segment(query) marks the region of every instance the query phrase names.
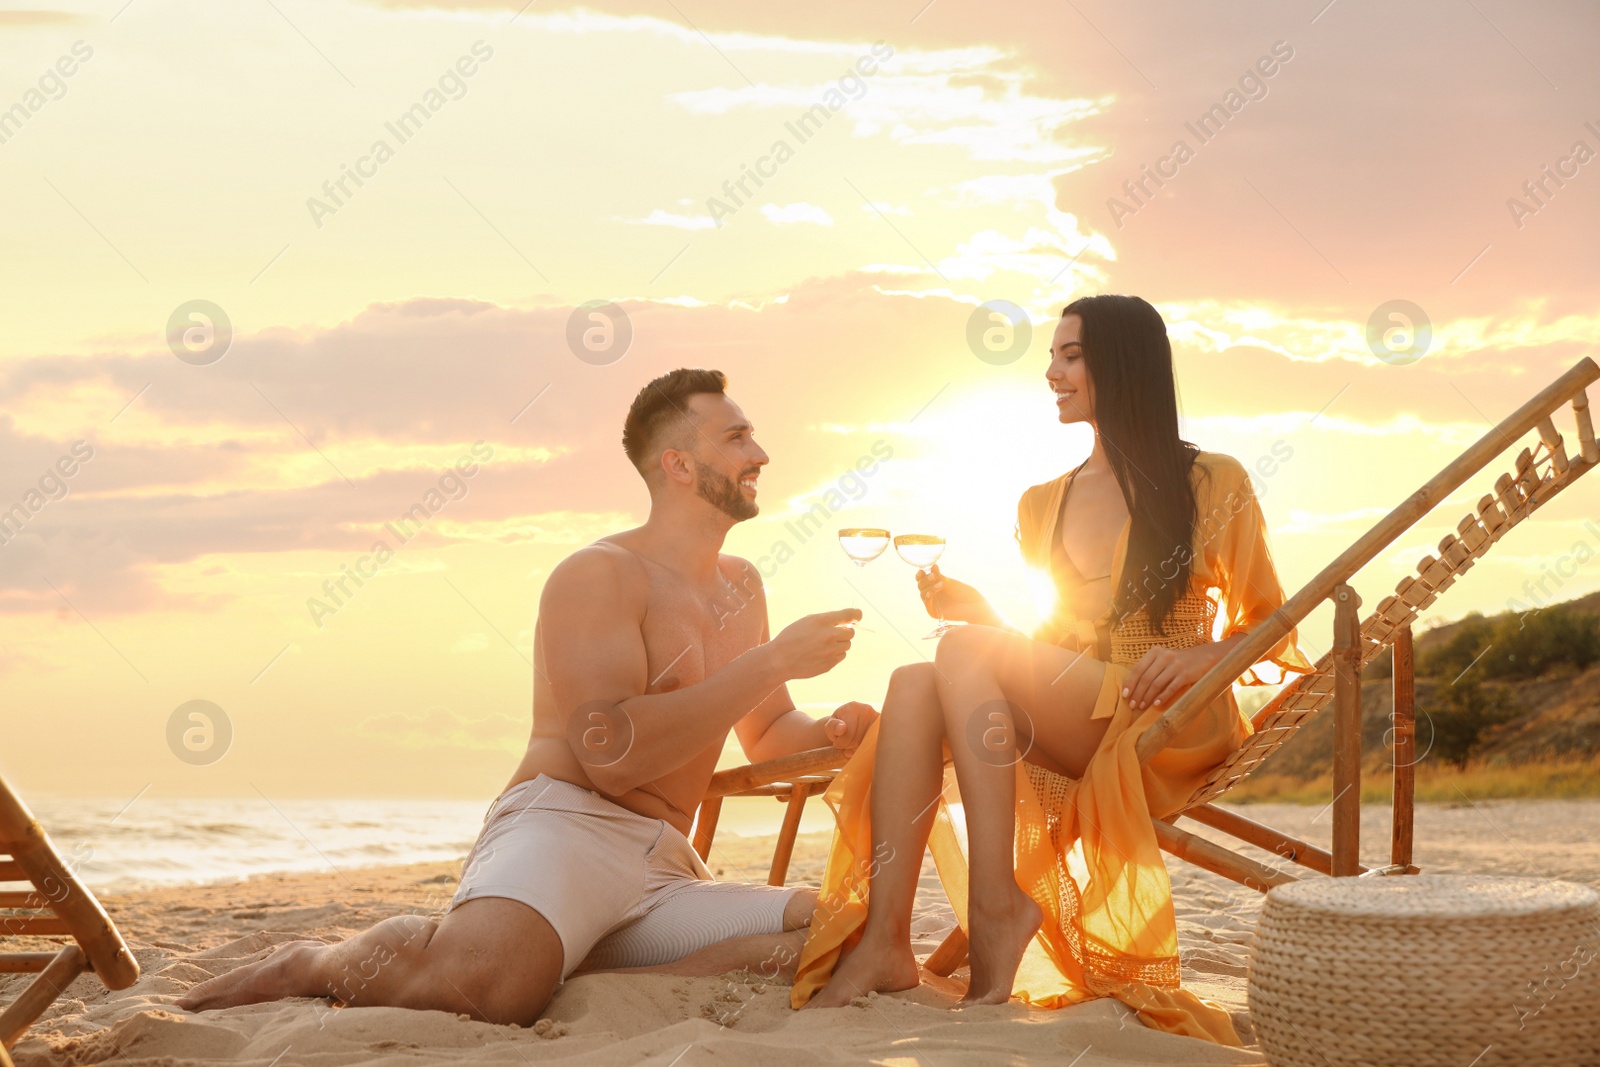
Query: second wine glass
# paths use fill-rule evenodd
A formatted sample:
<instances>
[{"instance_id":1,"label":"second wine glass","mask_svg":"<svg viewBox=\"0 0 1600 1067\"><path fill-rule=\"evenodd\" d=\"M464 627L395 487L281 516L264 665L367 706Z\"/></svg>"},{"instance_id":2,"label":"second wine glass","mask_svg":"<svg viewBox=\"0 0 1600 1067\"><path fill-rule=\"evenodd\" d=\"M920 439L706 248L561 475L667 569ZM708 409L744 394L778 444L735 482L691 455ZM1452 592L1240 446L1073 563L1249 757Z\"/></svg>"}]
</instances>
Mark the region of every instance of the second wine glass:
<instances>
[{"instance_id":1,"label":"second wine glass","mask_svg":"<svg viewBox=\"0 0 1600 1067\"><path fill-rule=\"evenodd\" d=\"M946 540L941 536L922 534L905 534L892 537L895 549L900 558L921 572L933 566L941 556L946 546ZM936 609L936 627L923 638L929 640L937 639L954 627L943 618L942 609Z\"/></svg>"}]
</instances>

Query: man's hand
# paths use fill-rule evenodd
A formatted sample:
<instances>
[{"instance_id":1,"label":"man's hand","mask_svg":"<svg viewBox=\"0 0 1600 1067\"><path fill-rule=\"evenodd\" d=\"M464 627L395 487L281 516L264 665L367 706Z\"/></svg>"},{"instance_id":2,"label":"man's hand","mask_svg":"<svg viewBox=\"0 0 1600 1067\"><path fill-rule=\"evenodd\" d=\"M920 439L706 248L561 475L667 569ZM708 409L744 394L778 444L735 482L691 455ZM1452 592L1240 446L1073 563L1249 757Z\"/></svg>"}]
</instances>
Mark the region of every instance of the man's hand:
<instances>
[{"instance_id":1,"label":"man's hand","mask_svg":"<svg viewBox=\"0 0 1600 1067\"><path fill-rule=\"evenodd\" d=\"M818 676L830 670L844 659L854 634L853 624L863 616L860 610L852 608L803 617L782 630L768 645L785 681Z\"/></svg>"},{"instance_id":2,"label":"man's hand","mask_svg":"<svg viewBox=\"0 0 1600 1067\"><path fill-rule=\"evenodd\" d=\"M840 706L833 715L823 723L824 732L836 749L853 752L860 744L871 725L878 719L879 713L867 703L851 702Z\"/></svg>"},{"instance_id":3,"label":"man's hand","mask_svg":"<svg viewBox=\"0 0 1600 1067\"><path fill-rule=\"evenodd\" d=\"M1134 710L1142 710L1148 707L1170 707L1173 702L1210 670L1242 635L1237 635L1227 641L1208 643L1184 650L1176 650L1159 646L1152 648L1134 665L1124 683L1122 694Z\"/></svg>"}]
</instances>

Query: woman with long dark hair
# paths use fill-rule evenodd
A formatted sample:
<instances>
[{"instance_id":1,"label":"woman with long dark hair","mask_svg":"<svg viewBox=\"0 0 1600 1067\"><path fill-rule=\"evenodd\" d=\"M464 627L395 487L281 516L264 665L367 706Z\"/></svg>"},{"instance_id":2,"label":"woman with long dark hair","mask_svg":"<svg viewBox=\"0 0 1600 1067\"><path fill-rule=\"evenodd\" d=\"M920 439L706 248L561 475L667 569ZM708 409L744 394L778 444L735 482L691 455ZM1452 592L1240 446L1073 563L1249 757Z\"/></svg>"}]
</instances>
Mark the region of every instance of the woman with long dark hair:
<instances>
[{"instance_id":1,"label":"woman with long dark hair","mask_svg":"<svg viewBox=\"0 0 1600 1067\"><path fill-rule=\"evenodd\" d=\"M793 995L794 1004L841 1005L867 992L911 988L920 978L908 934L924 845L931 844L945 886L970 935L971 980L963 1003L1002 1003L1015 993L1049 1007L1114 994L1161 1028L1237 1044L1228 1015L1180 989L1170 886L1150 820L1175 813L1208 772L1251 733L1229 689L1163 753L1142 769L1134 752L1138 735L1284 600L1249 477L1237 461L1181 440L1170 343L1160 313L1139 297L1098 294L1068 304L1055 331L1047 373L1062 423L1090 423L1094 449L1078 467L1022 494L1016 531L1026 562L1048 572L1058 593L1054 613L1031 638L1008 627L976 589L932 570L918 577L924 599L950 619L969 623L942 637L934 662L900 667L891 679L880 722L827 794L840 825ZM960 848L945 800L945 763L951 762L965 812L966 848ZM1290 632L1265 658L1284 670L1310 671Z\"/></svg>"}]
</instances>

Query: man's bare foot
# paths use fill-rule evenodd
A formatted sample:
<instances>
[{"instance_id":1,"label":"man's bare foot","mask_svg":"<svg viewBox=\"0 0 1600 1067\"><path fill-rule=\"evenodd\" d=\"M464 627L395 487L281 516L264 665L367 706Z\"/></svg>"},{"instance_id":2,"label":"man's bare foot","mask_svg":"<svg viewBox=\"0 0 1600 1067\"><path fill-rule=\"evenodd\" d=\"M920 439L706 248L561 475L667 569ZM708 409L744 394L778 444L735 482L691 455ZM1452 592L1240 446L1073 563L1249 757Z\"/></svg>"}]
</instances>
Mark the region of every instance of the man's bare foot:
<instances>
[{"instance_id":1,"label":"man's bare foot","mask_svg":"<svg viewBox=\"0 0 1600 1067\"><path fill-rule=\"evenodd\" d=\"M291 996L317 996L319 991L307 989L308 963L312 954L327 947L322 941L298 940L276 946L260 959L247 963L192 987L176 1001L177 1008L192 1012L218 1009L273 1000Z\"/></svg>"},{"instance_id":2,"label":"man's bare foot","mask_svg":"<svg viewBox=\"0 0 1600 1067\"><path fill-rule=\"evenodd\" d=\"M803 1008L847 1006L853 999L871 992L896 992L914 988L920 984L920 971L910 946L909 938L865 937L836 968L829 981Z\"/></svg>"},{"instance_id":3,"label":"man's bare foot","mask_svg":"<svg viewBox=\"0 0 1600 1067\"><path fill-rule=\"evenodd\" d=\"M1043 914L1038 904L1015 886L1009 900L997 906L973 907L970 916L971 940L969 950L971 973L968 991L956 1007L961 1008L983 1004L1003 1004L1010 1000L1017 971L1025 951L1042 924Z\"/></svg>"}]
</instances>

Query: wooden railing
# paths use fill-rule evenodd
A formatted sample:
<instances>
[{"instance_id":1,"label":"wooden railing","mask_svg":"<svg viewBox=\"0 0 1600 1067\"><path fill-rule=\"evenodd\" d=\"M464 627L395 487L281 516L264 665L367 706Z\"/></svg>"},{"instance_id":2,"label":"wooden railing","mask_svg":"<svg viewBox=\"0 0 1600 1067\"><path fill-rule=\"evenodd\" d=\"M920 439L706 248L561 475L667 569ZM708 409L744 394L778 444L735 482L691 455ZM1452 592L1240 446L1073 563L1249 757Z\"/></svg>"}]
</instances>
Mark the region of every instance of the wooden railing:
<instances>
[{"instance_id":1,"label":"wooden railing","mask_svg":"<svg viewBox=\"0 0 1600 1067\"><path fill-rule=\"evenodd\" d=\"M1549 427L1562 475L1569 475L1571 465L1594 466L1600 459L1588 413L1585 387L1600 378L1600 366L1587 356L1466 450L1350 546L1219 661L1140 737L1136 750L1143 765L1161 751L1209 705L1317 607L1393 541L1531 429ZM1573 403L1582 451L1576 460L1567 457L1550 422L1550 415L1568 401Z\"/></svg>"},{"instance_id":2,"label":"wooden railing","mask_svg":"<svg viewBox=\"0 0 1600 1067\"><path fill-rule=\"evenodd\" d=\"M1263 730L1217 770L1191 801L1189 815L1222 793L1298 729L1300 722L1331 699L1334 705L1333 844L1325 864L1332 875L1412 873L1412 810L1415 755L1411 622L1515 524L1600 462L1585 387L1600 378L1600 367L1586 357L1484 436L1341 554L1208 672L1138 739L1137 751L1141 763L1148 763L1204 709L1326 598L1334 601L1334 648L1316 664L1316 671L1286 686L1256 720ZM1393 668L1395 752L1391 864L1368 873L1359 863L1361 686L1362 665L1391 643L1395 651ZM1363 624L1359 616L1360 598L1348 583L1356 572L1491 461L1534 428L1540 437L1535 449L1524 448L1515 460L1515 473L1497 478L1494 491L1439 544L1438 555L1424 556L1414 577L1405 578ZM1580 449L1570 457L1550 415L1570 401ZM1284 856L1305 845L1279 837L1273 850ZM1318 854L1311 867L1325 862Z\"/></svg>"}]
</instances>

